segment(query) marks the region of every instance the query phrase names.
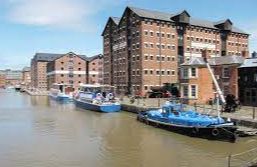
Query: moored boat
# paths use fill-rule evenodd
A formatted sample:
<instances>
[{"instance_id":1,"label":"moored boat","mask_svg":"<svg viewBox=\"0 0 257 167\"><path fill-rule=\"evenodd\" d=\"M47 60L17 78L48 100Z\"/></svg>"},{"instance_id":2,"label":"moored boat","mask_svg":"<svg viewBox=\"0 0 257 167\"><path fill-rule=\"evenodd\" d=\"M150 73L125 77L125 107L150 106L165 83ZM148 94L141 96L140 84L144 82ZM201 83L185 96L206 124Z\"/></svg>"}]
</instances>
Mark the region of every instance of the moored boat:
<instances>
[{"instance_id":1,"label":"moored boat","mask_svg":"<svg viewBox=\"0 0 257 167\"><path fill-rule=\"evenodd\" d=\"M162 108L139 113L137 117L138 120L147 124L164 129L186 135L194 137L204 138L214 140L224 140L234 142L237 136L236 133L237 128L233 122L224 120L223 118L219 117L210 116L198 113L192 110L184 110L183 105L172 102L166 102L162 107Z\"/></svg>"},{"instance_id":2,"label":"moored boat","mask_svg":"<svg viewBox=\"0 0 257 167\"><path fill-rule=\"evenodd\" d=\"M51 98L58 101L63 102L68 102L73 100L72 91L73 93L73 87L72 89L71 85L67 84L53 84L51 90L50 88L49 97Z\"/></svg>"},{"instance_id":3,"label":"moored boat","mask_svg":"<svg viewBox=\"0 0 257 167\"><path fill-rule=\"evenodd\" d=\"M74 100L76 107L81 108L86 110L90 110L95 111L107 113L120 111L121 107L121 106L117 99L115 98L114 93L114 88L113 86L105 85L99 85L83 84L85 85L81 85L80 90L76 96L75 96Z\"/></svg>"},{"instance_id":4,"label":"moored boat","mask_svg":"<svg viewBox=\"0 0 257 167\"><path fill-rule=\"evenodd\" d=\"M14 85L16 86L14 87L16 91L20 91L21 89L21 85L17 84L18 85Z\"/></svg>"}]
</instances>

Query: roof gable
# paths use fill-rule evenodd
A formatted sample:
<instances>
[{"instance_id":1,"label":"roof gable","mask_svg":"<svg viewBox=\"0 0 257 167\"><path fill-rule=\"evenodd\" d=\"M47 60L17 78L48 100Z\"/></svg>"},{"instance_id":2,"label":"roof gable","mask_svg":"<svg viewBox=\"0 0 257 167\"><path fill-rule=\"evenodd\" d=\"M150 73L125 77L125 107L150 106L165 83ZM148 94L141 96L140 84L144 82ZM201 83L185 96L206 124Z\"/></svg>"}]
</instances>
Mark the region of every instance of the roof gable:
<instances>
[{"instance_id":1,"label":"roof gable","mask_svg":"<svg viewBox=\"0 0 257 167\"><path fill-rule=\"evenodd\" d=\"M189 13L185 10L171 17L171 21L172 20L176 22L189 24L190 22L190 17Z\"/></svg>"},{"instance_id":2,"label":"roof gable","mask_svg":"<svg viewBox=\"0 0 257 167\"><path fill-rule=\"evenodd\" d=\"M226 23L229 25L228 23L232 23L231 26L231 31L234 32L248 35L247 33L240 29L234 26L230 19L223 20L218 22L213 22L201 19L193 18L191 17L189 13L185 10L179 13L175 14L173 14L162 12L152 10L144 9L133 7L128 7L124 10L126 11L126 10L130 9L131 10L137 15L140 17L145 18L149 18L149 19L165 21L170 22L174 22L174 20L170 19L177 15L181 14L186 15L190 17L189 24L191 25L203 27L213 29L219 30L219 28L214 25L216 25L220 23ZM122 14L124 15L125 12Z\"/></svg>"},{"instance_id":3,"label":"roof gable","mask_svg":"<svg viewBox=\"0 0 257 167\"><path fill-rule=\"evenodd\" d=\"M119 22L120 22L120 18L116 17L109 17L107 21L105 26L101 35L102 35L102 37L105 32L107 28L107 26L113 25L111 24L114 23L114 25L118 26Z\"/></svg>"}]
</instances>

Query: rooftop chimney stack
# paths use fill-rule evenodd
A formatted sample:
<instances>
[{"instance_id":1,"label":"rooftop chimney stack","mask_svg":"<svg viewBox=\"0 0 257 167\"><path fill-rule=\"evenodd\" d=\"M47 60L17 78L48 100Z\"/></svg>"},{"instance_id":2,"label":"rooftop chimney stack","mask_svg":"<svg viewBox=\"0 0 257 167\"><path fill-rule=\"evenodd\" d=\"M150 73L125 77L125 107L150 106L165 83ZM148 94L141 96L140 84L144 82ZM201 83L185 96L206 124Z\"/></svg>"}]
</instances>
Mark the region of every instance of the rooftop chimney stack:
<instances>
[{"instance_id":1,"label":"rooftop chimney stack","mask_svg":"<svg viewBox=\"0 0 257 167\"><path fill-rule=\"evenodd\" d=\"M257 58L257 53L254 51L252 54L252 58Z\"/></svg>"}]
</instances>

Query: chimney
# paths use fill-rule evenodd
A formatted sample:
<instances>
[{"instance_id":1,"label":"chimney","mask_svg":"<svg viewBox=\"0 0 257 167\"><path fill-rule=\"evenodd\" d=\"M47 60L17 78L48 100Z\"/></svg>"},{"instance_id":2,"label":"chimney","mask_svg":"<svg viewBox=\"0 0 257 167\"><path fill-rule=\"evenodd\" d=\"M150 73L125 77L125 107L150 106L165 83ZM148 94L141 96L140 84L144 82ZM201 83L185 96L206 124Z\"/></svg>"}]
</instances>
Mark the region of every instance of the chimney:
<instances>
[{"instance_id":1,"label":"chimney","mask_svg":"<svg viewBox=\"0 0 257 167\"><path fill-rule=\"evenodd\" d=\"M209 54L207 49L203 49L202 52L202 56L205 62L207 62L207 60L211 58Z\"/></svg>"},{"instance_id":2,"label":"chimney","mask_svg":"<svg viewBox=\"0 0 257 167\"><path fill-rule=\"evenodd\" d=\"M249 57L249 51L244 50L243 52L242 50L242 57L247 58Z\"/></svg>"},{"instance_id":3,"label":"chimney","mask_svg":"<svg viewBox=\"0 0 257 167\"><path fill-rule=\"evenodd\" d=\"M257 53L254 51L252 54L252 58L257 58Z\"/></svg>"}]
</instances>

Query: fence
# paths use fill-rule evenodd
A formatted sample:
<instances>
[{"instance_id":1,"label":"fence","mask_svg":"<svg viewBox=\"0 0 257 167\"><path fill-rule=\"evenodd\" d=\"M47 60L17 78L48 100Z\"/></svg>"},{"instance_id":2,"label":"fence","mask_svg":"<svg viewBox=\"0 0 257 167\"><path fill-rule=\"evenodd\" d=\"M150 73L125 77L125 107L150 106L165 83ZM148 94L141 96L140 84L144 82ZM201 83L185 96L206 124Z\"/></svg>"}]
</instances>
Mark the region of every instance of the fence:
<instances>
[{"instance_id":1,"label":"fence","mask_svg":"<svg viewBox=\"0 0 257 167\"><path fill-rule=\"evenodd\" d=\"M133 99L125 97L121 99L123 104L135 105L141 107L159 107L166 102L170 98L141 98ZM243 106L241 107L233 113L222 113L223 116L228 117L232 116L238 118L250 119L255 120L257 119L257 111L256 107L251 107ZM216 105L201 105L196 103L193 105L186 105L186 108L195 110L201 113L215 115L217 114ZM221 110L221 105L220 108Z\"/></svg>"},{"instance_id":2,"label":"fence","mask_svg":"<svg viewBox=\"0 0 257 167\"><path fill-rule=\"evenodd\" d=\"M228 167L246 167L257 166L257 148L255 148L238 154L230 155L228 157Z\"/></svg>"},{"instance_id":3,"label":"fence","mask_svg":"<svg viewBox=\"0 0 257 167\"><path fill-rule=\"evenodd\" d=\"M255 120L257 119L257 111L256 107L250 106L242 106L233 113L227 113L223 112L222 114L225 116L234 115L232 116L243 118ZM216 106L214 105L199 105L195 103L194 106L194 110L195 110L202 113L209 114L213 114L217 113ZM221 110L221 105L220 108Z\"/></svg>"}]
</instances>

